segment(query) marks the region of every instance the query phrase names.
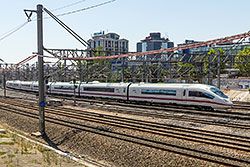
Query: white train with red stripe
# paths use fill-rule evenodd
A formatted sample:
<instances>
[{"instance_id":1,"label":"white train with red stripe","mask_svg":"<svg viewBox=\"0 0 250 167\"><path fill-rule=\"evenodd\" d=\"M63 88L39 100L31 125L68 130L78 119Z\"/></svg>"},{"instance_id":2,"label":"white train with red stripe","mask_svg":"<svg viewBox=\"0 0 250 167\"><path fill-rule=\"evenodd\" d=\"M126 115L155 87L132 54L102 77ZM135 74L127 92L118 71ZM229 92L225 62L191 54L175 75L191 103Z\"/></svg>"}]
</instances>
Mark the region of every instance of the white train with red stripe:
<instances>
[{"instance_id":1,"label":"white train with red stripe","mask_svg":"<svg viewBox=\"0 0 250 167\"><path fill-rule=\"evenodd\" d=\"M102 83L96 81L87 83L83 82L78 82L74 84L71 82L51 82L47 84L47 93L53 94L64 95L73 95L85 97L95 97L108 98L127 101L140 101L154 103L174 104L179 105L185 105L201 107L206 108L231 108L233 104L229 98L220 90L213 86L201 84L163 84L141 83ZM21 90L31 91L38 92L38 82L20 81L7 81L6 86L10 88Z\"/></svg>"}]
</instances>

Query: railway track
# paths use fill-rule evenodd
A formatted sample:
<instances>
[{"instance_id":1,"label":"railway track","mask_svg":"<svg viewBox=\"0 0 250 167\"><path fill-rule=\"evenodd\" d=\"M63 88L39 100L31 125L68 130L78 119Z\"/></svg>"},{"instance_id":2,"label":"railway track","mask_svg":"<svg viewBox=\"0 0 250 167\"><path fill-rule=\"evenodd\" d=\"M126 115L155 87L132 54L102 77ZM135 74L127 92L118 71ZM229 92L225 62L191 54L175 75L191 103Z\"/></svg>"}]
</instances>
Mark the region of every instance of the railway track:
<instances>
[{"instance_id":1,"label":"railway track","mask_svg":"<svg viewBox=\"0 0 250 167\"><path fill-rule=\"evenodd\" d=\"M62 107L46 107L46 112L50 115L46 117L46 121L59 125L66 126L71 128L89 132L117 139L142 145L149 147L179 154L223 165L230 166L245 166L250 165L250 161L246 157L242 159L237 158L226 155L222 155L197 149L169 143L161 141L156 141L149 138L140 137L129 134L123 134L107 129L85 125L79 122L84 121L93 122L107 126L114 126L116 127L139 131L147 134L151 134L166 138L173 138L195 143L201 143L207 145L211 145L224 148L231 150L236 150L244 152L247 154L250 152L250 138L248 137L239 136L208 131L172 126L154 122L144 121L102 114L98 114L80 110L67 109ZM6 111L37 119L37 107L29 104L24 104L17 101L8 101L1 99L0 108ZM66 121L63 119L59 119L65 117L76 120L78 121ZM60 118L55 118L54 116L58 117Z\"/></svg>"},{"instance_id":2,"label":"railway track","mask_svg":"<svg viewBox=\"0 0 250 167\"><path fill-rule=\"evenodd\" d=\"M250 110L250 102L240 102L234 101L234 107L232 108L237 109L241 109Z\"/></svg>"},{"instance_id":3,"label":"railway track","mask_svg":"<svg viewBox=\"0 0 250 167\"><path fill-rule=\"evenodd\" d=\"M123 107L128 107L146 109L161 111L162 113L167 112L179 113L195 115L212 116L224 118L234 119L241 120L245 120L249 121L250 119L249 120L250 113L246 111L247 112L242 112L228 111L222 110L214 111L198 110L197 108L185 106L175 105L156 104L144 103L139 104L127 103L116 101L108 99L90 99L86 98L72 97L56 95L48 95L49 97L54 98L66 100L75 101L78 103L85 102L83 103L96 104L103 104L115 106L115 105ZM248 103L236 102L234 109L241 109L250 110L250 106ZM21 92L25 94L32 94L34 95L38 93L16 90L12 90L10 91ZM35 101L37 100L35 100L30 98L27 100Z\"/></svg>"},{"instance_id":4,"label":"railway track","mask_svg":"<svg viewBox=\"0 0 250 167\"><path fill-rule=\"evenodd\" d=\"M149 116L158 118L178 120L188 122L203 124L213 125L225 127L236 128L246 129L250 129L250 125L249 123L250 117L250 113L246 112L222 111L208 111L198 110L194 108L190 107L176 106L168 106L164 105L164 106L156 104L157 105L150 105L152 104L146 105L144 104L142 105L112 101L108 100L87 99L77 98L78 103L83 102L83 106L89 106L89 104L92 104L91 107L116 112L126 113L134 115L138 115ZM66 97L60 96L50 95L51 97L56 98L62 98L66 100L72 101L72 97ZM31 99L27 99L35 101L37 100Z\"/></svg>"}]
</instances>

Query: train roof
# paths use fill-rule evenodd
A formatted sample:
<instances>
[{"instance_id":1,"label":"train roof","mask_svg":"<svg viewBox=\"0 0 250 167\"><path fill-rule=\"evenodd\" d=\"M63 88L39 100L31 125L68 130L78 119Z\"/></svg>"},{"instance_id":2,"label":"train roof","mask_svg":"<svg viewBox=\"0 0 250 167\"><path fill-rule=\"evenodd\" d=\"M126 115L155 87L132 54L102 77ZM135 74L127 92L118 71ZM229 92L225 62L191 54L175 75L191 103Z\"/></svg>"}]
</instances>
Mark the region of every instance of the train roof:
<instances>
[{"instance_id":1,"label":"train roof","mask_svg":"<svg viewBox=\"0 0 250 167\"><path fill-rule=\"evenodd\" d=\"M132 83L131 87L148 87L146 88L150 87L154 88L159 87L167 87L176 88L181 87L198 88L208 89L214 86L202 84L190 84L184 83L186 84L180 83L146 83L142 82L140 83ZM81 82L81 86L93 86L110 87L125 87L129 85L131 83L122 83L124 82L118 83L101 83L97 81L92 81L94 82ZM26 81L15 80L11 81L7 81L10 83L33 83L34 85L38 85L38 81ZM50 82L47 84L58 85L73 85L73 82ZM79 82L75 84L78 85L79 85Z\"/></svg>"},{"instance_id":2,"label":"train roof","mask_svg":"<svg viewBox=\"0 0 250 167\"><path fill-rule=\"evenodd\" d=\"M167 84L169 83L164 84L160 83L139 83L131 85L134 87L153 87L151 88L158 87L170 87L174 88L181 87L186 87L195 88L199 87L200 88L208 88L212 87L210 85L200 84L187 84L179 83L175 83Z\"/></svg>"},{"instance_id":3,"label":"train roof","mask_svg":"<svg viewBox=\"0 0 250 167\"><path fill-rule=\"evenodd\" d=\"M129 85L129 83L83 83L80 85L87 86L94 86L109 87L122 87L120 86L124 87L125 85L125 87Z\"/></svg>"}]
</instances>

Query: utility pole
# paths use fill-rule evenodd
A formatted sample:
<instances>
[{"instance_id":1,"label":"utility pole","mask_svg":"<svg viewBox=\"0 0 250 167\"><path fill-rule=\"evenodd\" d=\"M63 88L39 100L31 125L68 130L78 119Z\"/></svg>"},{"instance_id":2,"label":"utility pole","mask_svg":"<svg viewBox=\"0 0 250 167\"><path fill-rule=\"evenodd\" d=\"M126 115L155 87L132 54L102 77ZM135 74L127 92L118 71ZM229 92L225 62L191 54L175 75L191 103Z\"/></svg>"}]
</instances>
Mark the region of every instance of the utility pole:
<instances>
[{"instance_id":1,"label":"utility pole","mask_svg":"<svg viewBox=\"0 0 250 167\"><path fill-rule=\"evenodd\" d=\"M3 71L3 83L4 93L4 97L6 97L6 73L7 72Z\"/></svg>"},{"instance_id":2,"label":"utility pole","mask_svg":"<svg viewBox=\"0 0 250 167\"><path fill-rule=\"evenodd\" d=\"M43 13L42 15L43 10L43 6L39 4L38 6L37 4L37 39L38 51L38 55L42 55L38 57L38 59L39 81L39 113L40 129L41 135L45 135L45 119L44 108L46 103L45 102L45 90L44 71L44 64L42 54L43 56Z\"/></svg>"},{"instance_id":3,"label":"utility pole","mask_svg":"<svg viewBox=\"0 0 250 167\"><path fill-rule=\"evenodd\" d=\"M218 56L218 62L217 71L218 69L217 74L217 86L220 90L220 70L221 66L220 61L220 53L216 56Z\"/></svg>"},{"instance_id":4,"label":"utility pole","mask_svg":"<svg viewBox=\"0 0 250 167\"><path fill-rule=\"evenodd\" d=\"M2 71L3 77L3 85L4 93L4 97L6 97L6 71L4 70L8 68L7 67L8 65L4 60L0 59L0 61L2 61L5 65L5 69L4 68L3 66L3 73Z\"/></svg>"},{"instance_id":5,"label":"utility pole","mask_svg":"<svg viewBox=\"0 0 250 167\"><path fill-rule=\"evenodd\" d=\"M40 132L42 136L45 135L45 119L44 108L46 103L45 102L45 83L44 70L43 53L43 6L40 4L37 5L37 10L24 10L25 13L28 18L28 21L31 21L31 17L32 13L36 13L37 15L37 46L38 52L37 50L38 58L38 78L39 94L39 98L38 102L39 106L39 126ZM29 14L27 13L30 12Z\"/></svg>"},{"instance_id":6,"label":"utility pole","mask_svg":"<svg viewBox=\"0 0 250 167\"><path fill-rule=\"evenodd\" d=\"M122 66L121 77L121 81L123 84L124 80L124 67L125 69L124 62L125 64L124 60L125 61L124 57L120 60L122 60Z\"/></svg>"},{"instance_id":7,"label":"utility pole","mask_svg":"<svg viewBox=\"0 0 250 167\"><path fill-rule=\"evenodd\" d=\"M73 81L74 87L74 106L76 106L76 95L75 92L76 94L75 88L76 90L76 79L74 77Z\"/></svg>"},{"instance_id":8,"label":"utility pole","mask_svg":"<svg viewBox=\"0 0 250 167\"><path fill-rule=\"evenodd\" d=\"M212 56L213 55L209 54L209 60L208 64L209 62L208 73L208 85L212 85L212 80L213 76L212 71Z\"/></svg>"}]
</instances>

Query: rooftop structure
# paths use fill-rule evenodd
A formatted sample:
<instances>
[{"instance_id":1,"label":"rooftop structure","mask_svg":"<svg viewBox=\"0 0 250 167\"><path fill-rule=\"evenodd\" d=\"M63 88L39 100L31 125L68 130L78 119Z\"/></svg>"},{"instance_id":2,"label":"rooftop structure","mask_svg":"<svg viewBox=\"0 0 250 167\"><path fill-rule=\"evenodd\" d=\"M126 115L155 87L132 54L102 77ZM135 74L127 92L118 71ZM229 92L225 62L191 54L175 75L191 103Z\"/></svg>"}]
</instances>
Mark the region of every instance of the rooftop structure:
<instances>
[{"instance_id":1,"label":"rooftop structure","mask_svg":"<svg viewBox=\"0 0 250 167\"><path fill-rule=\"evenodd\" d=\"M137 43L137 52L143 52L155 50L165 49L174 47L174 43L172 42L167 38L163 38L161 37L161 33L157 32L152 32L154 33L150 33L150 36L144 37L146 38ZM157 59L159 59L163 56L161 55L153 55L149 57L156 56L157 56Z\"/></svg>"},{"instance_id":2,"label":"rooftop structure","mask_svg":"<svg viewBox=\"0 0 250 167\"><path fill-rule=\"evenodd\" d=\"M92 39L90 39L88 40L89 46L89 48L94 49L105 51L109 55L114 55L123 54L128 52L128 42L130 42L126 39L120 39L120 37L118 34L114 33L109 33L105 34L104 31L100 31L102 32L95 33L93 34Z\"/></svg>"}]
</instances>

